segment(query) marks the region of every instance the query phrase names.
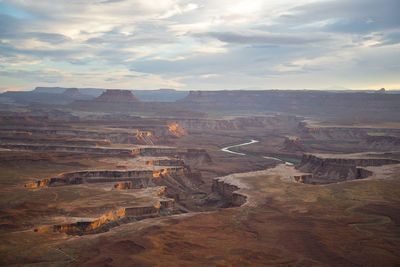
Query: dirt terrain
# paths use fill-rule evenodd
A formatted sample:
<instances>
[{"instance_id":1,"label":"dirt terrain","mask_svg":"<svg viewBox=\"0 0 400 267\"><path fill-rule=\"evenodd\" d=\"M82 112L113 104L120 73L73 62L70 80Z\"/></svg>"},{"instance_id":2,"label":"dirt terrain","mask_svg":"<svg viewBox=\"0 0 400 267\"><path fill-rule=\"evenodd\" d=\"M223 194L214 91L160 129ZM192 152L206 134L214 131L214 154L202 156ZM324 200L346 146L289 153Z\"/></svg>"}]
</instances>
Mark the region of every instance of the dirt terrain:
<instances>
[{"instance_id":1,"label":"dirt terrain","mask_svg":"<svg viewBox=\"0 0 400 267\"><path fill-rule=\"evenodd\" d=\"M153 102L140 101L130 92L110 90L91 100L84 100L79 89L70 89L65 93L70 97L76 97L78 101L61 105L12 104L12 108L0 105L0 252L0 264L6 266L298 266L398 266L400 259L399 241L400 165L398 111L392 104L397 98L353 94L348 101L344 94L329 97L341 100L336 108L333 104L312 117L308 112L318 107L312 100L319 99L320 94L299 92L289 98L286 92L251 92L247 95L243 92L191 93L185 98L174 103L161 102L152 108ZM369 108L380 108L384 113L351 123L341 114L344 108L362 113L372 100L377 99ZM260 99L252 110L249 104L253 99L267 96L293 105L284 113L279 106L264 107L273 100ZM229 115L228 99L238 101L238 110ZM211 109L209 98L220 104ZM354 105L368 99L363 108ZM381 103L389 103L386 110ZM306 109L301 105L311 103Z\"/></svg>"}]
</instances>

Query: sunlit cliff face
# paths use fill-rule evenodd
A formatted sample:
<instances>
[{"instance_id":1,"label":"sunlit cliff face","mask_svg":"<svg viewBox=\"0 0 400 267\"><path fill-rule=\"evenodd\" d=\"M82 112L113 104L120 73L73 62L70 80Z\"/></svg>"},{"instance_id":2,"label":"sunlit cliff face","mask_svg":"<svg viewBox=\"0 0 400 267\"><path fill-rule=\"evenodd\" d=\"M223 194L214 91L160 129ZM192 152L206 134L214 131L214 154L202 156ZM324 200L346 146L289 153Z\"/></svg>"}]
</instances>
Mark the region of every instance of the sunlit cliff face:
<instances>
[{"instance_id":1,"label":"sunlit cliff face","mask_svg":"<svg viewBox=\"0 0 400 267\"><path fill-rule=\"evenodd\" d=\"M167 169L161 169L163 170L155 171L153 173L153 177L156 178L161 178L169 172L169 170Z\"/></svg>"},{"instance_id":2,"label":"sunlit cliff face","mask_svg":"<svg viewBox=\"0 0 400 267\"><path fill-rule=\"evenodd\" d=\"M181 136L185 135L185 129L181 128L181 126L177 123L168 122L168 128L169 132L173 134L173 135L177 137L181 137Z\"/></svg>"}]
</instances>

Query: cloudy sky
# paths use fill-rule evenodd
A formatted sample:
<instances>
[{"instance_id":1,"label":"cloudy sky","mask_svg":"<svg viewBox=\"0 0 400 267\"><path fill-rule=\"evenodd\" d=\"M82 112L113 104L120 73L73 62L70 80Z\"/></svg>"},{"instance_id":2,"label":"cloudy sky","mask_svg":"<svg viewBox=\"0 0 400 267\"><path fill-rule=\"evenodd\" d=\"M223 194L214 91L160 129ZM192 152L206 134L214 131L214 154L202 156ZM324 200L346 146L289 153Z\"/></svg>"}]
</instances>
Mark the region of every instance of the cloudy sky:
<instances>
[{"instance_id":1,"label":"cloudy sky","mask_svg":"<svg viewBox=\"0 0 400 267\"><path fill-rule=\"evenodd\" d=\"M375 88L400 89L400 0L253 0L249 1L227 0L201 0L197 1L173 0L68 0L26 0L0 1L0 90L30 90L37 86L88 87L138 89L174 88L182 90L253 89L330 89L344 88L361 89Z\"/></svg>"}]
</instances>

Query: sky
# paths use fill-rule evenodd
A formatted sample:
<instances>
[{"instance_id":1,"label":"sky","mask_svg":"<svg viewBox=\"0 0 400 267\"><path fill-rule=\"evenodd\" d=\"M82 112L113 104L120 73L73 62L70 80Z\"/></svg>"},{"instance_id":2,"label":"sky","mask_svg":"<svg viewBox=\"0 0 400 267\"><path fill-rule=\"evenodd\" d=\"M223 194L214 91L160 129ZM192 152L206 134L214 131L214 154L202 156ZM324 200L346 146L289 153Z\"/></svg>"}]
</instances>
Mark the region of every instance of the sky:
<instances>
[{"instance_id":1,"label":"sky","mask_svg":"<svg viewBox=\"0 0 400 267\"><path fill-rule=\"evenodd\" d=\"M145 89L172 88L180 90L290 89L387 89L400 89L400 0L257 0L246 1L230 0L201 0L197 1L173 0L50 0L0 0L0 90L32 90L35 86L88 87L96 88Z\"/></svg>"}]
</instances>

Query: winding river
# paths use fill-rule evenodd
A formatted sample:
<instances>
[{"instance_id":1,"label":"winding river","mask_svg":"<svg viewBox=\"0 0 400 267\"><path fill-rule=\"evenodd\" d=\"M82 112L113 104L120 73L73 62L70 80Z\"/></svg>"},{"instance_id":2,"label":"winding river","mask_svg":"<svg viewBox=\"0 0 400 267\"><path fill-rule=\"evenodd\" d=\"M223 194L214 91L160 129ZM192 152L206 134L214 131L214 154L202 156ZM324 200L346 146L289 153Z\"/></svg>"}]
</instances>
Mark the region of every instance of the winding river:
<instances>
[{"instance_id":1,"label":"winding river","mask_svg":"<svg viewBox=\"0 0 400 267\"><path fill-rule=\"evenodd\" d=\"M237 151L233 151L230 149L242 146L248 145L259 142L260 141L252 139L248 142L247 142L235 145L225 147L220 150L222 151L238 155L244 156L246 155L245 153L235 152ZM285 164L289 165L293 165L292 163L288 162L285 161L278 158L266 156L263 156L263 158L268 159L276 160L278 161L285 162Z\"/></svg>"},{"instance_id":2,"label":"winding river","mask_svg":"<svg viewBox=\"0 0 400 267\"><path fill-rule=\"evenodd\" d=\"M252 139L251 141L244 143L236 145L229 146L221 149L222 151L230 153L244 156L246 155L245 153L241 153L230 150L230 149L238 147L247 145L259 142L259 141Z\"/></svg>"}]
</instances>

